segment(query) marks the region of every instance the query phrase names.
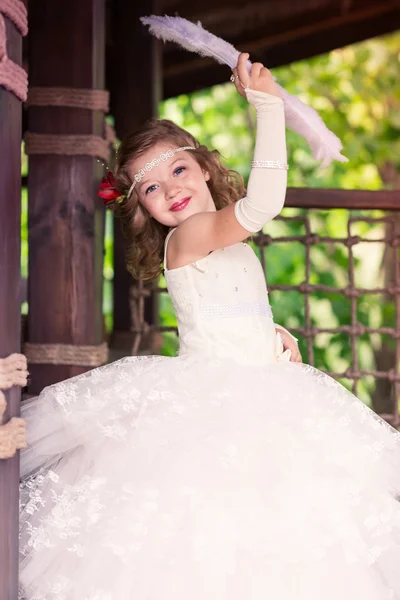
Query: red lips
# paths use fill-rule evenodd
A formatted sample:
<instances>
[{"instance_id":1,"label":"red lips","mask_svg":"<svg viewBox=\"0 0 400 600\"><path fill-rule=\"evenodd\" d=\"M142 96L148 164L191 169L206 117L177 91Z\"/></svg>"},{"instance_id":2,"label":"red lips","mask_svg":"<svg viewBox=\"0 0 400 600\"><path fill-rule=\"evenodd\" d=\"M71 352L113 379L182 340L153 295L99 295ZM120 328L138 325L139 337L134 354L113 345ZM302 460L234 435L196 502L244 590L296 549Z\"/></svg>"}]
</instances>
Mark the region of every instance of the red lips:
<instances>
[{"instance_id":1,"label":"red lips","mask_svg":"<svg viewBox=\"0 0 400 600\"><path fill-rule=\"evenodd\" d=\"M191 199L191 197L188 197L176 202L170 207L170 211L176 212L179 211L183 210L187 206Z\"/></svg>"}]
</instances>

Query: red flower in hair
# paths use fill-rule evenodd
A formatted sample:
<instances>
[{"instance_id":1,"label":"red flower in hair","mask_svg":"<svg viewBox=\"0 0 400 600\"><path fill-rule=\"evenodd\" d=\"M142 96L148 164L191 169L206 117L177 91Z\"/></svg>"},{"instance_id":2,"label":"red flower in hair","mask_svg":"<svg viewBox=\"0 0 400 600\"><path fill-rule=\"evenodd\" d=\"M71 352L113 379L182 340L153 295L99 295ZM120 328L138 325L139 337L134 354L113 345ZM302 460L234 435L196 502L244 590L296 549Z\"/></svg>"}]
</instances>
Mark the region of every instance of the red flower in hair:
<instances>
[{"instance_id":1,"label":"red flower in hair","mask_svg":"<svg viewBox=\"0 0 400 600\"><path fill-rule=\"evenodd\" d=\"M109 171L106 177L103 178L100 184L98 191L98 196L103 199L104 204L106 207L110 205L115 201L118 201L118 199L122 199L123 194L116 188L116 183L113 174Z\"/></svg>"}]
</instances>

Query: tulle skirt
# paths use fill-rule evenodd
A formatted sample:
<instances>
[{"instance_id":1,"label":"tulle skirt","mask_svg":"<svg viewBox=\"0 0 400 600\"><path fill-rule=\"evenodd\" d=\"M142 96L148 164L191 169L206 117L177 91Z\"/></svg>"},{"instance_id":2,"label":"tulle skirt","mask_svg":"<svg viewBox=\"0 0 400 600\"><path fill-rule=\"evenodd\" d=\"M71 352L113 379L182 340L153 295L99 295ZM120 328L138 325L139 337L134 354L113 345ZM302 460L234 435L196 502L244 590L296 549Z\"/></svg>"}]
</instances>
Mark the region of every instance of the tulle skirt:
<instances>
[{"instance_id":1,"label":"tulle skirt","mask_svg":"<svg viewBox=\"0 0 400 600\"><path fill-rule=\"evenodd\" d=\"M22 454L20 599L33 600L309 600L375 600L400 599L400 435L336 382L309 366L282 362L265 367L240 366L233 362L182 357L130 357L50 387L23 406L23 417L28 420L29 446Z\"/></svg>"}]
</instances>

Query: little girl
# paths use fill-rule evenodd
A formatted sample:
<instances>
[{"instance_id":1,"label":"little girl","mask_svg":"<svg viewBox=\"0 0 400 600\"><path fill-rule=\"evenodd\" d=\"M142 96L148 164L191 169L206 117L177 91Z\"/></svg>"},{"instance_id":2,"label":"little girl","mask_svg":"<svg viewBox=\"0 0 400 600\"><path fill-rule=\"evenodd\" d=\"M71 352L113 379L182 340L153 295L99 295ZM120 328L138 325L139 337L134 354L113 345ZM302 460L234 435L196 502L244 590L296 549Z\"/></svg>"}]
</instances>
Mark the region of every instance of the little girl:
<instances>
[{"instance_id":1,"label":"little girl","mask_svg":"<svg viewBox=\"0 0 400 600\"><path fill-rule=\"evenodd\" d=\"M267 600L377 600L400 599L400 435L336 382L310 366L279 360L276 350L276 334L262 268L246 239L281 212L286 188L286 156L283 103L269 71L255 63L249 76L245 67L248 55L242 53L234 73L236 89L256 107L258 136L246 195L238 178L222 167L217 158L189 134L167 121L153 121L121 144L116 172L117 189L105 191L120 202L121 217L132 241L127 262L133 274L145 280L158 276L162 263L179 324L180 348L179 357L130 357L50 387L22 408L29 427L29 447L22 455L21 598L28 600Z\"/></svg>"}]
</instances>

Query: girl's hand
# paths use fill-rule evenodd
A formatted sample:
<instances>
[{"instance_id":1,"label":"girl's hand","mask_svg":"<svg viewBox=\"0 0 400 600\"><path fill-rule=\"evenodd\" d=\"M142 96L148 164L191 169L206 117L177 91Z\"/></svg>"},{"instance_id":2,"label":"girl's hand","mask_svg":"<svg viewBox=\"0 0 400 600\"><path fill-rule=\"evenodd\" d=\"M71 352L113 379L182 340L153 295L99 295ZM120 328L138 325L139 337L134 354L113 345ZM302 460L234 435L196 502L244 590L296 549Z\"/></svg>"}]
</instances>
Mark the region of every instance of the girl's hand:
<instances>
[{"instance_id":1,"label":"girl's hand","mask_svg":"<svg viewBox=\"0 0 400 600\"><path fill-rule=\"evenodd\" d=\"M289 333L279 328L276 328L276 333L280 334L283 344L283 351L290 350L291 352L290 362L302 363L302 357L297 344L293 337L289 335Z\"/></svg>"},{"instance_id":2,"label":"girl's hand","mask_svg":"<svg viewBox=\"0 0 400 600\"><path fill-rule=\"evenodd\" d=\"M269 70L260 63L256 63L252 64L250 74L248 72L247 65L247 61L249 57L249 53L241 53L239 56L237 66L233 69L234 81L237 91L241 96L246 97L245 88L249 88L252 90L263 92L282 98L280 89L274 80Z\"/></svg>"}]
</instances>

